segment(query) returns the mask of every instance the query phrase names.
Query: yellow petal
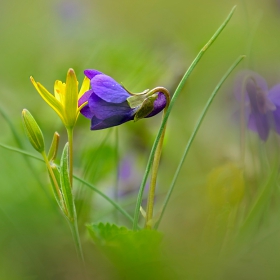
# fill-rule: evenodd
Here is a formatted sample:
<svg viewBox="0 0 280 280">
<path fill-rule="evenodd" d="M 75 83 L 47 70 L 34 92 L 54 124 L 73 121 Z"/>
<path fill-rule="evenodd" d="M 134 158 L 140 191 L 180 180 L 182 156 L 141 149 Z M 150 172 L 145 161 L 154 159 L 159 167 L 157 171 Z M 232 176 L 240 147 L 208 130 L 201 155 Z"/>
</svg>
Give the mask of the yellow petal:
<svg viewBox="0 0 280 280">
<path fill-rule="evenodd" d="M 61 106 L 60 102 L 39 83 L 35 82 L 35 81 L 32 76 L 30 79 L 32 83 L 38 92 L 41 96 L 46 102 L 49 106 L 53 108 L 53 109 L 59 116 L 64 123 L 63 111 L 62 104 Z"/>
<path fill-rule="evenodd" d="M 65 83 L 60 82 L 62 81 L 56 80 L 54 86 L 54 90 L 55 98 L 59 100 L 60 102 L 60 103 L 64 104 L 65 90 Z"/>
<path fill-rule="evenodd" d="M 67 75 L 66 81 L 65 96 L 64 104 L 63 104 L 66 122 L 65 125 L 69 127 L 73 127 L 75 125 L 78 107 L 78 86 L 77 79 L 75 73 L 73 69 L 69 69 Z"/>
<path fill-rule="evenodd" d="M 90 83 L 90 79 L 89 79 L 86 77 L 85 77 L 82 84 L 81 88 L 78 95 L 78 99 L 87 91 L 89 90 Z"/>
</svg>

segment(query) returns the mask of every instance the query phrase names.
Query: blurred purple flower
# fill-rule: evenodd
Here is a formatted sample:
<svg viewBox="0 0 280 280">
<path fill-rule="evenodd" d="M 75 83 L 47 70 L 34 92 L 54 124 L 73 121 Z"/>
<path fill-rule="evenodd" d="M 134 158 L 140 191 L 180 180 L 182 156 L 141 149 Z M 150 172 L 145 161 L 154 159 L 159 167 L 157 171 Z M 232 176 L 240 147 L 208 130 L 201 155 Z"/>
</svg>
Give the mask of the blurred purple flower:
<svg viewBox="0 0 280 280">
<path fill-rule="evenodd" d="M 280 135 L 280 84 L 275 85 L 274 87 L 269 90 L 266 82 L 261 76 L 254 72 L 248 70 L 240 73 L 236 81 L 234 92 L 237 99 L 240 102 L 242 102 L 242 98 L 245 106 L 245 114 L 248 118 L 248 128 L 253 131 L 258 133 L 260 138 L 264 141 L 266 141 L 268 137 L 270 129 L 274 130 Z"/>
<path fill-rule="evenodd" d="M 90 69 L 84 71 L 85 76 L 90 79 L 91 89 L 84 94 L 78 101 L 79 106 L 86 102 L 89 102 L 82 108 L 81 112 L 86 118 L 91 119 L 91 130 L 96 130 L 103 129 L 119 125 L 126 122 L 134 119 L 136 114 L 137 113 L 144 108 L 143 106 L 144 102 L 134 108 L 130 106 L 127 100 L 132 95 L 127 91 L 118 83 L 110 77 L 96 70 Z M 163 93 L 159 92 L 149 104 L 149 107 L 147 111 L 142 117 L 146 118 L 154 116 L 164 109 L 166 105 L 166 98 Z M 151 100 L 149 96 L 147 96 L 146 100 Z"/>
</svg>

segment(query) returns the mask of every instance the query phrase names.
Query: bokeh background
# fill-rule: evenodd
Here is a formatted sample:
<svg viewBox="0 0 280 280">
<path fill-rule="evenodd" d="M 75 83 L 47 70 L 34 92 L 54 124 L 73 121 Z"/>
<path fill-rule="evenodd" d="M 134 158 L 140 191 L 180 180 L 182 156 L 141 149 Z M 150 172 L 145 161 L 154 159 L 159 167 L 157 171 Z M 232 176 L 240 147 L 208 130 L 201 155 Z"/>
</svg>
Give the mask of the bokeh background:
<svg viewBox="0 0 280 280">
<path fill-rule="evenodd" d="M 237 255 L 225 262 L 215 258 L 211 238 L 207 239 L 210 243 L 201 243 L 199 238 L 208 218 L 206 187 L 208 174 L 215 168 L 229 161 L 238 161 L 240 156 L 239 128 L 233 117 L 238 107 L 232 94 L 235 75 L 239 70 L 249 68 L 264 76 L 270 86 L 280 82 L 280 2 L 275 0 L 228 0 L 199 0 L 195 1 L 173 0 L 130 1 L 126 0 L 78 1 L 55 0 L 45 1 L 0 1 L 0 103 L 2 114 L 0 118 L 0 143 L 34 152 L 25 137 L 21 121 L 21 110 L 26 107 L 40 124 L 48 145 L 55 130 L 61 135 L 61 150 L 66 138 L 65 130 L 55 113 L 44 102 L 28 80 L 31 75 L 52 92 L 55 79 L 65 81 L 66 73 L 71 66 L 82 83 L 84 68 L 94 68 L 108 74 L 134 92 L 163 85 L 172 93 L 192 60 L 225 18 L 233 6 L 238 5 L 233 18 L 214 44 L 207 52 L 191 75 L 170 115 L 159 176 L 156 213 L 160 211 L 161 204 L 197 119 L 208 98 L 221 77 L 237 57 L 244 53 L 247 57 L 225 83 L 211 107 L 180 173 L 177 184 L 160 229 L 164 234 L 164 256 L 173 279 L 279 279 L 279 241 L 280 233 L 276 230 L 261 244 L 242 256 Z M 80 279 L 75 248 L 67 225 L 53 199 L 44 164 L 0 147 L 0 279 Z M 75 132 L 75 173 L 84 178 L 112 197 L 117 196 L 119 202 L 132 214 L 137 193 L 152 144 L 162 117 L 127 123 L 116 129 L 101 131 L 89 131 L 90 123 L 80 116 Z M 115 268 L 90 240 L 84 225 L 88 223 L 111 222 L 130 227 L 130 223 L 113 209 L 109 204 L 84 186 L 76 182 L 75 192 L 77 199 L 82 240 L 91 279 L 115 279 Z M 252 135 L 252 146 L 247 146 L 253 158 L 258 146 L 257 135 Z M 277 228 L 276 217 L 268 227 Z M 253 173 L 249 164 L 248 173 Z"/>
</svg>

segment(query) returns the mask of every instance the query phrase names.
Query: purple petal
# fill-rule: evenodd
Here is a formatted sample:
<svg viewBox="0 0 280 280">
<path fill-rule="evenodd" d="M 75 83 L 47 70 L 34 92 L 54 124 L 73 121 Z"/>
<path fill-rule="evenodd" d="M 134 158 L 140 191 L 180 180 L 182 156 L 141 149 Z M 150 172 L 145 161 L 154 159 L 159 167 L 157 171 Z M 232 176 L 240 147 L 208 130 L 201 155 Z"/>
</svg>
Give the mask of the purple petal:
<svg viewBox="0 0 280 280">
<path fill-rule="evenodd" d="M 92 69 L 86 69 L 84 72 L 85 76 L 91 80 L 93 78 L 97 75 L 102 74 L 103 74 L 102 72 Z"/>
<path fill-rule="evenodd" d="M 116 103 L 110 103 L 105 101 L 94 94 L 92 94 L 89 100 L 89 106 L 91 110 L 98 119 L 102 119 L 102 120 L 118 115 L 124 116 L 128 115 L 130 116 L 134 115 L 134 113 L 135 109 L 131 109 L 128 104 L 126 100 L 122 103 L 114 104 Z"/>
<path fill-rule="evenodd" d="M 249 117 L 248 126 L 249 129 L 253 131 L 258 133 L 260 137 L 263 141 L 266 141 L 268 137 L 269 131 L 269 124 L 266 115 L 265 115 L 258 113 L 251 113 Z"/>
<path fill-rule="evenodd" d="M 90 109 L 89 105 L 84 106 L 81 110 L 80 113 L 86 117 L 86 118 L 91 119 L 93 118 L 94 114 Z"/>
<path fill-rule="evenodd" d="M 89 89 L 91 90 L 86 91 L 80 98 L 78 101 L 78 107 L 79 107 L 84 103 L 87 101 L 88 101 L 89 98 L 93 92 L 93 90 Z"/>
<path fill-rule="evenodd" d="M 280 84 L 275 85 L 271 90 L 270 88 L 268 95 L 268 99 L 277 106 L 280 106 Z"/>
<path fill-rule="evenodd" d="M 121 103 L 123 102 L 130 96 L 124 88 L 112 78 L 106 75 L 102 74 L 103 75 L 97 75 L 91 79 L 91 86 L 95 94 L 99 97 L 105 101 L 113 103 Z"/>
<path fill-rule="evenodd" d="M 245 94 L 245 103 L 248 103 L 249 99 L 248 98 L 248 94 L 246 90 L 246 81 L 249 77 L 250 78 L 254 79 L 256 83 L 262 90 L 267 91 L 268 89 L 265 79 L 258 74 L 250 70 L 244 70 L 240 72 L 239 72 L 236 78 L 234 88 L 234 94 L 237 100 L 240 102 L 242 101 L 242 94 Z"/>
<path fill-rule="evenodd" d="M 154 101 L 154 108 L 152 112 L 147 116 L 144 118 L 148 118 L 153 116 L 157 114 L 165 108 L 166 104 L 166 99 L 165 95 L 161 92 L 158 94 L 158 98 Z"/>
<path fill-rule="evenodd" d="M 97 119 L 99 118 L 93 117 L 91 120 L 91 130 L 98 130 L 107 128 L 119 125 L 128 121 L 133 120 L 133 116 L 123 115 L 119 115 L 103 120 Z"/>
<path fill-rule="evenodd" d="M 275 131 L 279 134 L 280 134 L 280 107 L 276 107 L 276 108 L 277 109 L 272 112 L 273 116 L 273 122 L 272 126 Z"/>
</svg>

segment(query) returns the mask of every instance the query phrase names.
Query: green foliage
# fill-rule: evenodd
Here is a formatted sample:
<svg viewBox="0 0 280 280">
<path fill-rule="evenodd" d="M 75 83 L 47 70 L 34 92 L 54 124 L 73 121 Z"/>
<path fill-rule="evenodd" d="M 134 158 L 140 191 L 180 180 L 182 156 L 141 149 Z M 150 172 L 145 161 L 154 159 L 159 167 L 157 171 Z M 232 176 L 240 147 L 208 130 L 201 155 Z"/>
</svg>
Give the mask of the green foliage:
<svg viewBox="0 0 280 280">
<path fill-rule="evenodd" d="M 90 235 L 95 243 L 99 248 L 116 266 L 119 270 L 121 276 L 126 277 L 120 279 L 153 279 L 156 275 L 157 279 L 169 279 L 168 274 L 164 275 L 164 263 L 161 256 L 161 249 L 162 235 L 159 231 L 145 229 L 137 231 L 133 231 L 123 227 L 119 227 L 113 224 L 108 224 L 101 223 L 95 224 L 87 225 Z"/>
</svg>

